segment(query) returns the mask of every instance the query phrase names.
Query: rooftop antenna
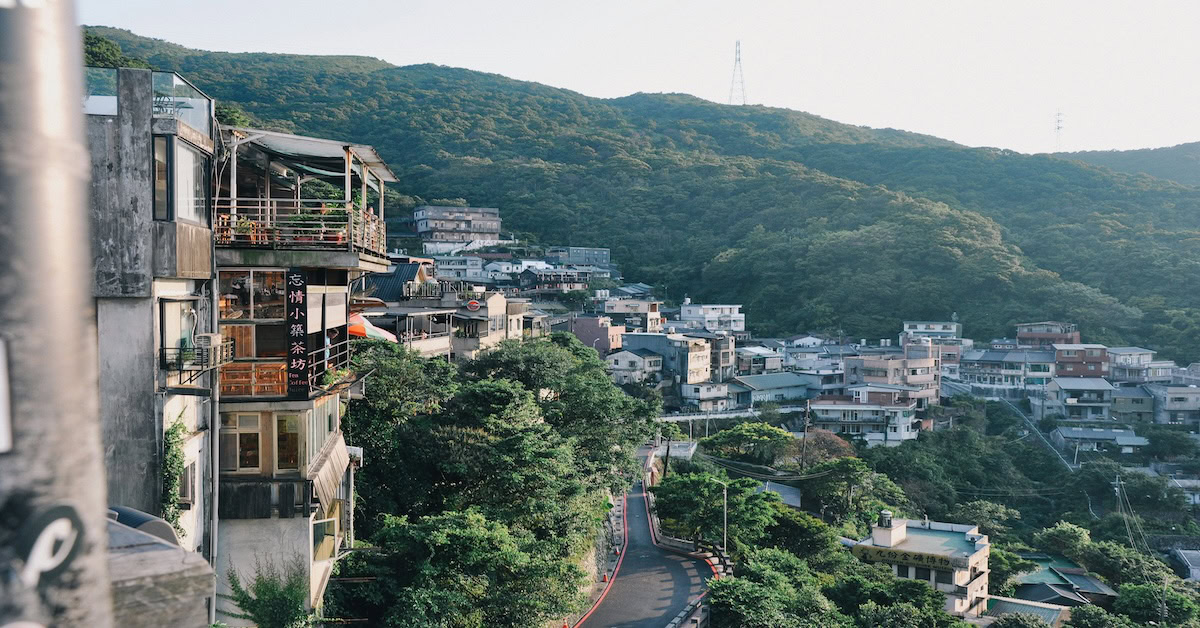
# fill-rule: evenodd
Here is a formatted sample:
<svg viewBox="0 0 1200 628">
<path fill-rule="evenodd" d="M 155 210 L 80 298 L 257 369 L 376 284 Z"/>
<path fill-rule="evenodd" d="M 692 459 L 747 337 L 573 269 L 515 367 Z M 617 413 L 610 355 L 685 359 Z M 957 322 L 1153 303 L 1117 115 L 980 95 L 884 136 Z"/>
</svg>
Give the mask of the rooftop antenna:
<svg viewBox="0 0 1200 628">
<path fill-rule="evenodd" d="M 1055 115 L 1055 129 L 1056 139 L 1055 152 L 1061 152 L 1061 134 L 1063 127 L 1063 114 L 1060 109 Z"/>
<path fill-rule="evenodd" d="M 735 56 L 733 72 L 729 96 L 729 105 L 735 104 L 735 93 L 740 97 L 740 102 L 736 103 L 742 105 L 746 105 L 746 99 L 744 81 L 744 77 L 742 68 L 740 48 L 740 39 L 735 44 Z"/>
</svg>

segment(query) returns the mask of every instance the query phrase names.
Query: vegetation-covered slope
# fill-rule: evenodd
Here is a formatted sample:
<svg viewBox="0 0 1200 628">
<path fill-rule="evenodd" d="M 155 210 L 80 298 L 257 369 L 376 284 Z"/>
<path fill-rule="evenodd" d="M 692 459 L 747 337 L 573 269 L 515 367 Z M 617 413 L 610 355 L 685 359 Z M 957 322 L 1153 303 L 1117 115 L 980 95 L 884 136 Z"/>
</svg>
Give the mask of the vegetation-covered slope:
<svg viewBox="0 0 1200 628">
<path fill-rule="evenodd" d="M 1188 185 L 1200 186 L 1200 142 L 1192 142 L 1169 147 L 1118 151 L 1085 151 L 1069 153 L 1060 153 L 1056 155 L 1066 159 L 1074 159 L 1109 168 L 1115 171 L 1131 173 L 1142 173 Z"/>
<path fill-rule="evenodd" d="M 118 42 L 125 54 L 183 74 L 220 101 L 236 103 L 261 121 L 285 130 L 374 144 L 401 178 L 400 192 L 422 198 L 467 198 L 471 203 L 501 207 L 506 226 L 549 243 L 610 246 L 629 278 L 662 285 L 668 296 L 743 302 L 755 332 L 770 334 L 813 328 L 842 329 L 853 337 L 891 337 L 903 318 L 943 318 L 957 310 L 972 337 L 1003 335 L 1019 320 L 1063 318 L 1079 322 L 1088 340 L 1148 344 L 1180 360 L 1200 355 L 1200 270 L 1199 190 L 1148 177 L 1117 174 L 1079 162 L 986 149 L 971 149 L 929 136 L 845 125 L 804 113 L 756 106 L 731 108 L 683 95 L 642 94 L 607 100 L 490 74 L 429 65 L 398 67 L 370 58 L 203 52 L 102 27 L 90 30 Z"/>
</svg>

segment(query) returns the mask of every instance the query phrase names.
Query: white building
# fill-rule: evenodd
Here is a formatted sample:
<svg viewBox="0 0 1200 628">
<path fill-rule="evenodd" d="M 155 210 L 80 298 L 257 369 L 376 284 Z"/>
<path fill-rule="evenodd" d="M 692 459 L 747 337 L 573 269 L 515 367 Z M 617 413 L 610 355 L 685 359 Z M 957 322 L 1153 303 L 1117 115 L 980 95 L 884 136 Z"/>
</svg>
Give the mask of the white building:
<svg viewBox="0 0 1200 628">
<path fill-rule="evenodd" d="M 729 387 L 728 383 L 702 382 L 698 383 L 681 385 L 681 397 L 685 406 L 692 407 L 702 412 L 722 411 L 729 408 Z"/>
<path fill-rule="evenodd" d="M 656 383 L 662 380 L 663 359 L 661 355 L 647 349 L 622 350 L 611 353 L 605 358 L 610 375 L 614 383 L 618 384 L 639 383 Z"/>
<path fill-rule="evenodd" d="M 709 331 L 727 331 L 732 333 L 736 336 L 743 336 L 745 332 L 745 315 L 740 312 L 742 305 L 714 304 L 693 304 L 689 298 L 685 298 L 680 311 L 680 321 L 694 321 Z"/>
<path fill-rule="evenodd" d="M 482 258 L 471 256 L 435 256 L 435 277 L 440 280 L 478 280 L 487 278 L 487 274 L 484 270 Z"/>
<path fill-rule="evenodd" d="M 662 302 L 653 300 L 620 298 L 622 299 L 612 299 L 604 302 L 604 313 L 610 317 L 615 324 L 624 324 L 627 330 L 637 330 L 650 333 L 662 332 L 664 319 L 660 311 Z"/>
<path fill-rule="evenodd" d="M 745 407 L 764 402 L 779 402 L 804 399 L 809 395 L 810 388 L 808 379 L 798 374 L 789 372 L 763 374 L 735 377 L 730 383 L 729 390 L 734 406 Z"/>
</svg>

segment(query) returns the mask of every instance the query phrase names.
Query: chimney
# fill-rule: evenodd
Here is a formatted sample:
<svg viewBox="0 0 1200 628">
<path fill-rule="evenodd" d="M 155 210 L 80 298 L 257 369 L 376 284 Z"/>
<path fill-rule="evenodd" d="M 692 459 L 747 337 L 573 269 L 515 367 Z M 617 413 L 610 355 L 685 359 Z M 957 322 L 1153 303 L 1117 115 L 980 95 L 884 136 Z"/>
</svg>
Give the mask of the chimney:
<svg viewBox="0 0 1200 628">
<path fill-rule="evenodd" d="M 872 526 L 872 544 L 879 547 L 893 547 L 903 542 L 906 537 L 906 520 L 894 520 L 892 511 L 882 510 L 877 521 L 876 525 Z"/>
</svg>

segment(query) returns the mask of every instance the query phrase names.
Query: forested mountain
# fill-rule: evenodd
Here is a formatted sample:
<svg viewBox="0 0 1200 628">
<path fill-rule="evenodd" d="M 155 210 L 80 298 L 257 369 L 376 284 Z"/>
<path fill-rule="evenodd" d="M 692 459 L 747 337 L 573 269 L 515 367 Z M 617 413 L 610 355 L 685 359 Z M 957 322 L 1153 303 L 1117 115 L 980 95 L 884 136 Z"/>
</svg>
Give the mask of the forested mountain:
<svg viewBox="0 0 1200 628">
<path fill-rule="evenodd" d="M 754 332 L 765 335 L 812 329 L 842 329 L 852 337 L 893 337 L 904 318 L 942 319 L 957 310 L 969 336 L 984 338 L 1009 334 L 1013 322 L 1059 318 L 1080 323 L 1087 341 L 1148 344 L 1166 357 L 1188 360 L 1200 356 L 1200 190 L 1152 177 L 1122 174 L 1070 160 L 961 146 L 929 136 L 845 125 L 802 112 L 758 106 L 729 107 L 678 94 L 641 94 L 608 100 L 480 72 L 429 65 L 398 67 L 370 58 L 204 52 L 99 26 L 88 30 L 117 42 L 125 55 L 178 71 L 221 102 L 237 104 L 264 124 L 296 132 L 370 143 L 380 150 L 401 179 L 397 190 L 424 199 L 462 197 L 474 204 L 500 207 L 506 226 L 547 243 L 610 246 L 628 278 L 661 285 L 668 297 L 742 302 Z"/>
<path fill-rule="evenodd" d="M 1118 151 L 1084 151 L 1069 153 L 1058 153 L 1057 156 L 1067 159 L 1075 159 L 1121 172 L 1134 173 L 1142 173 L 1188 185 L 1200 186 L 1200 142 L 1192 142 L 1169 147 Z"/>
</svg>

